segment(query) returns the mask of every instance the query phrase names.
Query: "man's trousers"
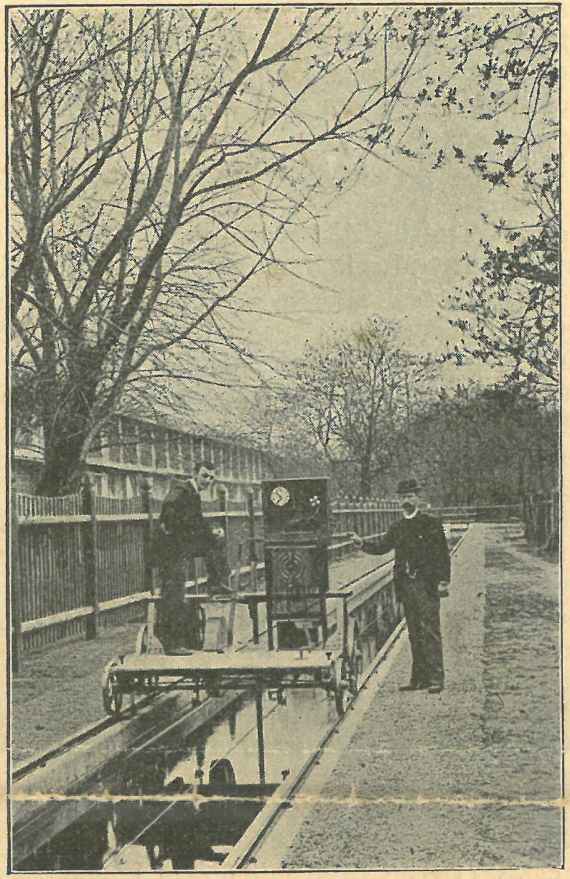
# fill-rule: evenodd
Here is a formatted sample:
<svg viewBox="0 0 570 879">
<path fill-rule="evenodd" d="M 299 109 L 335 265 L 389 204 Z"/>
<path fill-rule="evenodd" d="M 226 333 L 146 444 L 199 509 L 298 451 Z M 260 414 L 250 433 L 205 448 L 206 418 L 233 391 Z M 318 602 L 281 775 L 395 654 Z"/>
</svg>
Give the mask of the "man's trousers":
<svg viewBox="0 0 570 879">
<path fill-rule="evenodd" d="M 410 682 L 412 686 L 430 685 L 443 687 L 444 679 L 443 657 L 440 618 L 440 599 L 436 588 L 417 577 L 416 579 L 404 578 L 400 585 L 400 593 L 404 607 L 412 656 L 412 669 Z"/>
<path fill-rule="evenodd" d="M 199 611 L 197 603 L 185 603 L 185 583 L 187 575 L 187 560 L 183 558 L 170 558 L 164 560 L 160 568 L 161 582 L 161 597 L 158 610 L 158 636 L 166 653 L 170 653 L 180 648 L 192 649 L 200 647 L 199 620 Z"/>
<path fill-rule="evenodd" d="M 185 583 L 187 578 L 189 556 L 177 552 L 173 546 L 169 551 L 163 551 L 160 567 L 161 593 L 158 614 L 158 634 L 166 653 L 181 648 L 195 649 L 200 647 L 199 610 L 197 603 L 185 602 Z M 228 570 L 223 543 L 204 556 L 208 580 L 204 589 L 212 595 L 227 582 Z"/>
</svg>

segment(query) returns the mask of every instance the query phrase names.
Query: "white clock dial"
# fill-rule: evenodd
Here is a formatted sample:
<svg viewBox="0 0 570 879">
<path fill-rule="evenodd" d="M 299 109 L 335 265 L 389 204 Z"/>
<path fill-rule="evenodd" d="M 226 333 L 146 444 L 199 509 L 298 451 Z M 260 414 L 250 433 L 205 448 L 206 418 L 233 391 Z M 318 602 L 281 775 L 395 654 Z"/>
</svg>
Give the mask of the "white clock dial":
<svg viewBox="0 0 570 879">
<path fill-rule="evenodd" d="M 271 500 L 274 505 L 279 506 L 284 506 L 289 502 L 290 498 L 290 494 L 288 490 L 285 486 L 276 486 L 271 493 Z"/>
</svg>

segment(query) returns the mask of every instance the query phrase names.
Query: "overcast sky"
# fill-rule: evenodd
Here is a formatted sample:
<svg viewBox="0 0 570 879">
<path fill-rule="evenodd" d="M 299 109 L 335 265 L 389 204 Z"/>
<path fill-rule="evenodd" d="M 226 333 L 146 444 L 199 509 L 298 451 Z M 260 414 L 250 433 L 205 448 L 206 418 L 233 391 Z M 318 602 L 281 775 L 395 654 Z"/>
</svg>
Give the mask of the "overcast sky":
<svg viewBox="0 0 570 879">
<path fill-rule="evenodd" d="M 317 262 L 299 270 L 322 286 L 318 289 L 281 271 L 267 272 L 248 287 L 248 300 L 273 314 L 269 317 L 251 316 L 243 322 L 244 332 L 252 348 L 287 359 L 301 354 L 306 340 L 317 344 L 331 329 L 339 331 L 354 329 L 373 313 L 399 322 L 411 348 L 420 351 L 441 351 L 454 334 L 444 310 L 438 317 L 439 303 L 471 269 L 461 259 L 466 250 L 477 256 L 479 238 L 493 233 L 480 217 L 482 212 L 498 218 L 513 200 L 503 192 L 499 195 L 475 178 L 472 171 L 457 162 L 434 172 L 421 162 L 401 160 L 396 168 L 374 160 L 351 191 L 342 195 L 319 221 L 319 241 L 308 243 Z"/>
<path fill-rule="evenodd" d="M 305 242 L 318 262 L 298 270 L 321 286 L 298 280 L 280 270 L 267 272 L 249 284 L 246 295 L 251 305 L 271 313 L 266 317 L 258 314 L 240 315 L 237 325 L 252 350 L 279 360 L 283 364 L 302 355 L 306 340 L 316 345 L 333 332 L 346 333 L 362 324 L 372 313 L 400 323 L 403 338 L 410 350 L 440 354 L 445 350 L 445 343 L 458 337 L 448 323 L 449 314 L 439 308 L 439 302 L 471 270 L 461 259 L 466 250 L 478 257 L 480 237 L 493 235 L 480 213 L 496 218 L 507 215 L 509 207 L 522 210 L 515 193 L 494 193 L 466 167 L 456 162 L 434 172 L 423 163 L 403 160 L 395 168 L 373 160 L 353 190 L 340 196 L 319 221 L 318 240 Z M 241 393 L 217 390 L 206 393 L 212 422 L 226 422 L 230 409 L 239 415 L 243 402 Z M 499 379 L 497 371 L 472 362 L 460 369 L 450 363 L 443 371 L 443 382 L 451 385 L 473 378 L 489 383 Z M 247 371 L 231 370 L 229 381 L 250 381 L 253 377 Z"/>
</svg>

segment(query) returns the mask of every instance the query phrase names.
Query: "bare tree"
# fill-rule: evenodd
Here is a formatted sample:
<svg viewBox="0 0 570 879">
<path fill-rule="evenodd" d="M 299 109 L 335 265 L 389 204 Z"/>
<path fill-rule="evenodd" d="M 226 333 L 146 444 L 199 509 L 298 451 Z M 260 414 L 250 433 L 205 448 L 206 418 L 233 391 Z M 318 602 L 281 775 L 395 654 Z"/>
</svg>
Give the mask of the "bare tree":
<svg viewBox="0 0 570 879">
<path fill-rule="evenodd" d="M 437 368 L 429 356 L 414 354 L 405 350 L 400 342 L 397 325 L 374 316 L 350 336 L 330 341 L 320 348 L 309 346 L 302 362 L 297 368 L 294 386 L 288 393 L 289 417 L 286 421 L 288 433 L 303 437 L 307 447 L 320 450 L 326 459 L 333 477 L 347 489 L 350 485 L 362 496 L 368 496 L 375 491 L 385 491 L 393 476 L 396 460 L 403 465 L 402 433 L 427 396 L 433 394 Z"/>
<path fill-rule="evenodd" d="M 473 381 L 449 390 L 443 390 L 412 418 L 410 426 L 416 445 L 413 467 L 433 502 L 445 505 L 468 504 L 505 504 L 520 502 L 528 493 L 549 490 L 556 485 L 558 464 L 557 411 L 551 404 L 527 396 L 516 387 L 485 387 Z"/>
<path fill-rule="evenodd" d="M 453 32 L 460 31 L 457 42 L 450 42 L 447 26 L 441 29 L 438 47 L 446 58 L 436 77 L 428 70 L 425 83 L 418 96 L 420 103 L 438 107 L 451 118 L 470 118 L 469 128 L 464 131 L 465 139 L 436 145 L 437 152 L 433 168 L 440 168 L 447 159 L 469 164 L 476 174 L 493 187 L 510 187 L 528 170 L 540 168 L 541 156 L 556 148 L 559 137 L 559 119 L 558 114 L 560 11 L 556 6 L 499 6 L 494 8 L 472 8 L 466 17 L 456 8 L 457 19 L 452 28 Z"/>
<path fill-rule="evenodd" d="M 314 221 L 319 202 L 344 185 L 355 166 L 347 159 L 349 147 L 362 156 L 386 147 L 394 135 L 396 106 L 404 135 L 417 111 L 400 105 L 407 85 L 410 89 L 433 32 L 446 24 L 446 15 L 378 9 L 288 8 L 280 9 L 149 9 L 13 10 L 10 14 L 11 77 L 12 267 L 11 298 L 15 361 L 21 396 L 37 414 L 44 434 L 45 468 L 39 491 L 57 494 L 75 487 L 92 440 L 121 400 L 156 377 L 179 374 L 188 379 L 198 378 L 205 361 L 231 339 L 224 322 L 250 278 L 273 265 L 292 271 L 305 257 L 296 229 Z M 310 156 L 338 143 L 340 164 L 328 178 L 322 163 Z"/>
</svg>

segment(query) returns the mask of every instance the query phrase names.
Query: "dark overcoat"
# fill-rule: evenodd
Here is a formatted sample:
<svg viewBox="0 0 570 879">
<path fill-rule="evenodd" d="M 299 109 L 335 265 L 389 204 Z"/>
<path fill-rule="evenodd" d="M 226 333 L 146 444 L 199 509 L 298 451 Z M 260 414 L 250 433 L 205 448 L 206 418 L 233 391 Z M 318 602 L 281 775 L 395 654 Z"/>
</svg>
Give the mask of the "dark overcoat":
<svg viewBox="0 0 570 879">
<path fill-rule="evenodd" d="M 152 564 L 161 564 L 162 560 L 177 558 L 205 557 L 214 549 L 216 544 L 214 536 L 203 515 L 200 495 L 190 480 L 176 480 L 171 485 L 162 505 L 158 527 L 155 531 L 152 555 Z"/>
<path fill-rule="evenodd" d="M 365 541 L 363 548 L 365 552 L 375 555 L 384 554 L 394 549 L 395 553 L 394 574 L 394 582 L 398 590 L 407 575 L 419 576 L 428 586 L 435 590 L 439 581 L 450 581 L 450 554 L 441 522 L 426 513 L 420 512 L 411 519 L 402 518 L 392 525 L 381 537 Z"/>
</svg>

